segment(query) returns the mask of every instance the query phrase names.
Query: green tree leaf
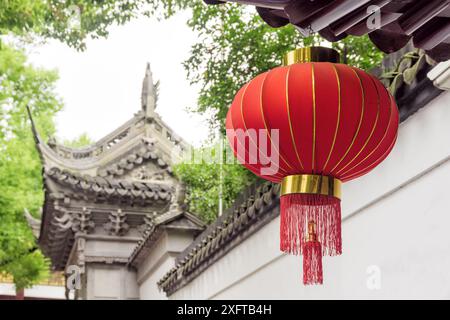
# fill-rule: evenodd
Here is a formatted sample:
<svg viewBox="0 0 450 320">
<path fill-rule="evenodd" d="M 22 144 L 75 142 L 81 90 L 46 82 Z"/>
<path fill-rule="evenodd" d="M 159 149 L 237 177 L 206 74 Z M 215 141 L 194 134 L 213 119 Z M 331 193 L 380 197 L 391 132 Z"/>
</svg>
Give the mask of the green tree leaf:
<svg viewBox="0 0 450 320">
<path fill-rule="evenodd" d="M 55 133 L 53 118 L 54 114 L 61 109 L 62 104 L 56 96 L 54 86 L 57 79 L 56 73 L 35 68 L 26 63 L 25 55 L 21 51 L 2 45 L 0 52 L 0 168 L 0 272 L 6 272 L 12 275 L 18 289 L 30 286 L 44 276 L 48 270 L 48 262 L 36 247 L 35 239 L 24 217 L 24 210 L 28 209 L 34 216 L 39 216 L 43 200 L 42 178 L 41 173 L 42 169 L 39 157 L 35 145 L 26 111 L 26 105 L 30 106 L 40 131 L 44 138 Z"/>
</svg>

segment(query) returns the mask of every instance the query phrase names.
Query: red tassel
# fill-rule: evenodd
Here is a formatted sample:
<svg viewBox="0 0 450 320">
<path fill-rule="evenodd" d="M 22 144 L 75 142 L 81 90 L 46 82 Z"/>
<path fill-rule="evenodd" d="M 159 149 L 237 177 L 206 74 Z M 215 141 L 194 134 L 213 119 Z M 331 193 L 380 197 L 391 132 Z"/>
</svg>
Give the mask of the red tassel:
<svg viewBox="0 0 450 320">
<path fill-rule="evenodd" d="M 298 193 L 282 195 L 280 199 L 280 250 L 287 253 L 299 255 L 303 254 L 304 235 L 308 233 L 306 232 L 309 221 L 316 223 L 317 240 L 322 246 L 322 254 L 333 256 L 342 254 L 341 223 L 341 216 L 340 199 L 330 196 L 311 194 L 302 194 Z"/>
<path fill-rule="evenodd" d="M 308 241 L 304 244 L 303 251 L 303 282 L 305 285 L 322 284 L 323 282 L 322 256 L 321 244 L 317 241 Z"/>
<path fill-rule="evenodd" d="M 319 284 L 323 284 L 322 254 L 321 243 L 317 241 L 316 228 L 316 223 L 312 221 L 308 223 L 308 235 L 303 246 L 303 283 L 306 285 Z"/>
</svg>

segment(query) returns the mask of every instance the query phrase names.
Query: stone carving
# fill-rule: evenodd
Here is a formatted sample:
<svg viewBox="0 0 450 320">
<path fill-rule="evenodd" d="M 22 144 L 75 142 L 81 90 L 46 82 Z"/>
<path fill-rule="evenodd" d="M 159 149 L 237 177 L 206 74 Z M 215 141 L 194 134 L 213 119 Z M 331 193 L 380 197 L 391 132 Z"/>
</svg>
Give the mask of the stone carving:
<svg viewBox="0 0 450 320">
<path fill-rule="evenodd" d="M 129 230 L 129 226 L 126 222 L 127 218 L 127 214 L 121 211 L 123 210 L 119 209 L 116 211 L 114 211 L 110 213 L 109 217 L 108 217 L 110 221 L 104 224 L 104 228 L 109 234 L 110 235 L 121 236 L 125 235 L 128 231 Z"/>
<path fill-rule="evenodd" d="M 51 149 L 56 150 L 57 146 L 57 142 L 55 137 L 54 136 L 50 136 L 48 139 L 47 145 L 51 148 Z"/>
<path fill-rule="evenodd" d="M 110 139 L 105 145 L 106 149 L 111 149 L 112 147 L 120 142 L 126 138 L 130 132 L 130 130 L 128 127 L 127 129 L 121 132 L 120 132 Z"/>
<path fill-rule="evenodd" d="M 130 174 L 130 171 L 145 165 L 147 167 L 143 169 L 140 169 L 141 175 L 147 174 L 142 170 L 151 171 L 155 171 L 154 169 L 150 170 L 149 164 L 152 163 L 156 166 L 156 169 L 163 169 L 170 173 L 171 169 L 168 162 L 158 150 L 155 144 L 154 138 L 144 137 L 141 140 L 142 142 L 139 147 L 129 151 L 121 157 L 117 158 L 99 170 L 99 175 L 103 177 L 114 177 L 116 178 Z M 147 178 L 135 177 L 136 172 L 130 176 L 141 180 L 147 180 Z M 154 181 L 158 179 L 150 178 Z"/>
<path fill-rule="evenodd" d="M 139 232 L 142 236 L 145 236 L 147 231 L 151 229 L 155 226 L 155 220 L 154 222 L 155 217 L 159 214 L 156 212 L 152 212 L 154 213 L 147 213 L 144 217 L 143 219 L 144 223 L 142 224 L 137 228 Z"/>
<path fill-rule="evenodd" d="M 164 181 L 166 176 L 165 175 L 166 170 L 162 170 L 155 172 L 151 172 L 146 166 L 142 166 L 133 172 L 132 178 L 139 180 L 147 180 L 160 181 Z"/>
<path fill-rule="evenodd" d="M 83 207 L 81 212 L 78 212 L 74 213 L 73 217 L 72 230 L 75 232 L 87 234 L 93 231 L 95 226 L 95 222 L 91 220 L 91 211 L 86 209 L 86 207 Z"/>
<path fill-rule="evenodd" d="M 71 228 L 73 228 L 73 218 L 71 214 L 65 209 L 58 206 L 55 206 L 55 213 L 52 223 L 54 225 L 59 229 L 63 230 L 67 230 Z M 61 215 L 57 215 L 56 213 L 58 213 Z"/>
<path fill-rule="evenodd" d="M 77 255 L 78 265 L 81 269 L 81 273 L 85 273 L 85 259 L 86 261 L 85 252 L 85 248 L 86 240 L 82 238 L 78 238 L 77 243 Z"/>
<path fill-rule="evenodd" d="M 186 198 L 186 187 L 184 183 L 180 182 L 175 187 L 175 193 L 174 197 L 173 197 L 170 205 L 169 212 L 185 211 L 187 209 Z"/>
<path fill-rule="evenodd" d="M 143 166 L 142 166 L 136 170 L 133 175 L 133 178 L 140 180 L 146 180 L 147 178 L 148 177 L 146 168 Z"/>
</svg>

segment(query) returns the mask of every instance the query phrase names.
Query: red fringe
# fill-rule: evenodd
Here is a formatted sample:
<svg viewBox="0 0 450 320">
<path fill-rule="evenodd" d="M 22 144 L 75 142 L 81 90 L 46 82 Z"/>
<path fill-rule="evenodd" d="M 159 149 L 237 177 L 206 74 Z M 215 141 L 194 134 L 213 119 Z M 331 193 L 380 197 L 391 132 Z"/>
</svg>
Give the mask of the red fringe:
<svg viewBox="0 0 450 320">
<path fill-rule="evenodd" d="M 287 194 L 280 197 L 280 250 L 287 253 L 298 255 L 302 255 L 302 250 L 304 238 L 307 234 L 308 223 L 312 221 L 316 223 L 317 240 L 322 244 L 322 254 L 332 256 L 342 254 L 341 223 L 341 216 L 340 199 L 330 196 L 307 194 Z"/>
<path fill-rule="evenodd" d="M 303 247 L 303 281 L 304 285 L 322 284 L 323 282 L 322 256 L 321 244 L 316 241 L 307 241 Z"/>
</svg>

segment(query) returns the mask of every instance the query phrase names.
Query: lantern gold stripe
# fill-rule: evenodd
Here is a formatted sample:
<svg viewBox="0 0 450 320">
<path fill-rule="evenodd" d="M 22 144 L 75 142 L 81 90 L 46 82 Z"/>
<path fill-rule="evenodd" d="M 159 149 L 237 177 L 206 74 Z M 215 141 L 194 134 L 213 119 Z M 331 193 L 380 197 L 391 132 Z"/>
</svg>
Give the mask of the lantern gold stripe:
<svg viewBox="0 0 450 320">
<path fill-rule="evenodd" d="M 378 162 L 382 159 L 384 159 L 391 151 L 391 149 L 395 143 L 397 139 L 397 135 L 393 140 L 390 145 L 380 157 L 379 157 L 368 166 L 365 166 L 367 167 L 363 169 L 358 171 L 359 172 L 354 173 L 347 177 L 345 177 L 346 180 L 350 178 L 355 177 L 363 173 L 369 168 Z"/>
<path fill-rule="evenodd" d="M 312 80 L 312 84 L 313 104 L 313 132 L 312 151 L 312 171 L 314 174 L 315 168 L 315 155 L 316 135 L 316 99 L 315 80 L 314 67 L 314 63 L 311 63 Z"/>
<path fill-rule="evenodd" d="M 342 175 L 343 176 L 349 172 L 350 172 L 355 168 L 357 167 L 371 156 L 380 146 L 384 141 L 390 128 L 391 122 L 392 110 L 393 106 L 394 108 L 392 99 L 391 97 L 391 104 L 389 108 L 389 111 L 388 124 L 382 138 L 378 143 L 376 147 L 363 159 L 351 168 L 346 170 Z M 371 166 L 379 160 L 378 158 L 377 160 L 372 163 L 369 167 Z M 357 173 L 359 173 L 365 170 L 362 170 Z M 352 176 L 354 175 L 353 173 Z"/>
<path fill-rule="evenodd" d="M 248 85 L 250 84 L 248 83 L 244 89 L 244 91 L 241 97 L 241 99 L 240 104 L 242 105 L 244 95 Z M 245 156 L 244 154 L 244 159 L 240 159 L 239 155 L 236 150 L 236 159 L 241 160 L 244 164 L 245 162 Z M 234 129 L 232 130 L 236 130 L 236 129 L 233 122 L 233 117 L 230 117 L 231 127 Z M 239 139 L 236 139 L 236 144 L 242 145 L 241 144 Z M 279 173 L 273 176 L 277 176 L 280 177 Z M 244 122 L 244 126 L 245 128 L 245 124 Z M 248 165 L 252 166 L 251 164 Z M 256 170 L 255 168 L 252 169 Z M 289 173 L 284 173 L 287 174 Z M 279 169 L 281 169 L 280 167 Z M 249 138 L 250 140 L 250 137 Z M 234 144 L 234 141 L 233 142 Z"/>
<path fill-rule="evenodd" d="M 240 104 L 242 105 L 243 100 L 243 96 L 249 84 L 246 84 L 244 90 L 243 95 L 241 97 Z M 234 117 L 230 116 L 231 126 L 234 129 L 232 130 L 236 130 L 236 129 L 233 122 L 233 118 Z M 236 149 L 236 157 L 239 161 L 239 155 Z M 236 144 L 241 144 L 239 140 L 240 139 L 236 139 Z M 245 162 L 245 156 L 244 154 L 244 159 L 241 159 L 244 164 Z M 234 142 L 233 140 L 233 144 L 234 146 Z"/>
<path fill-rule="evenodd" d="M 243 91 L 240 103 L 240 110 L 241 118 L 243 123 L 244 129 L 247 133 L 248 139 L 249 137 L 249 142 L 254 144 L 259 153 L 259 148 L 257 143 L 253 140 L 251 134 L 249 134 L 248 130 L 243 113 L 243 104 L 245 96 L 245 95 L 247 92 L 247 90 L 251 82 L 250 82 L 246 84 Z M 249 159 L 250 161 L 250 158 Z"/>
<path fill-rule="evenodd" d="M 271 145 L 274 146 L 274 147 L 276 151 L 279 155 L 282 160 L 290 169 L 294 169 L 284 158 L 280 151 L 279 150 L 276 144 L 273 143 L 270 132 L 267 126 L 266 119 L 264 114 L 263 105 L 262 93 L 263 93 L 264 84 L 267 78 L 268 72 L 264 77 L 261 88 L 260 93 L 260 110 L 265 128 L 270 141 L 271 141 Z M 279 169 L 282 169 L 280 166 Z"/>
<path fill-rule="evenodd" d="M 339 129 L 340 124 L 341 106 L 341 85 L 339 75 L 337 69 L 334 64 L 330 64 L 333 68 L 335 72 L 338 89 L 338 112 L 336 126 L 332 144 L 326 161 L 323 167 L 323 171 L 325 171 L 335 146 L 337 136 Z"/>
<path fill-rule="evenodd" d="M 245 131 L 249 132 L 248 131 L 248 128 L 246 124 L 245 119 L 243 112 L 243 103 L 246 92 L 248 87 L 251 82 L 249 82 L 245 87 L 242 96 L 240 106 L 240 112 L 244 127 Z M 255 145 L 257 150 L 258 150 L 259 155 L 263 154 L 261 153 L 259 148 L 258 143 L 253 140 L 251 135 L 252 134 L 248 133 L 249 141 L 250 141 Z M 289 174 L 281 168 L 279 166 L 279 170 L 283 172 L 285 174 Z"/>
<path fill-rule="evenodd" d="M 286 103 L 288 122 L 289 122 L 290 134 L 293 146 L 294 146 L 294 150 L 296 154 L 297 159 L 302 169 L 304 168 L 302 162 L 298 153 L 297 147 L 294 135 L 293 130 L 290 113 L 289 93 L 289 76 L 291 68 L 289 65 L 288 70 L 289 71 L 287 71 L 285 84 L 286 86 Z"/>
<path fill-rule="evenodd" d="M 352 141 L 350 145 L 347 149 L 343 156 L 339 161 L 333 168 L 331 171 L 334 171 L 345 158 L 353 146 L 356 139 L 359 134 L 359 133 L 362 123 L 364 117 L 365 103 L 365 98 L 364 91 L 361 79 L 357 73 L 354 68 L 351 68 L 354 73 L 358 79 L 360 84 L 361 91 L 362 97 L 361 109 L 361 114 L 358 126 L 356 131 L 353 137 Z"/>
<path fill-rule="evenodd" d="M 372 137 L 375 131 L 375 129 L 378 123 L 380 112 L 380 97 L 377 85 L 375 83 L 372 77 L 370 77 L 371 81 L 375 87 L 377 94 L 377 113 L 373 126 L 369 135 L 364 144 L 357 154 L 353 157 L 351 161 L 350 161 L 342 168 L 335 174 L 337 174 L 341 173 L 344 170 L 352 163 L 353 163 L 364 150 Z"/>
</svg>

